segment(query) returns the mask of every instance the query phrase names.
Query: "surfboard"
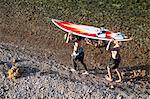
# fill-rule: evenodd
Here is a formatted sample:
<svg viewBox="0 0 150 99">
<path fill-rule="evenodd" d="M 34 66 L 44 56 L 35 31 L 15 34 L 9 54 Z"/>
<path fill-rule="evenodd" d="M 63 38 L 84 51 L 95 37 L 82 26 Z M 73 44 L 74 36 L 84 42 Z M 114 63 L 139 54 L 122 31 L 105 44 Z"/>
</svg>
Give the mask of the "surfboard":
<svg viewBox="0 0 150 99">
<path fill-rule="evenodd" d="M 127 38 L 129 37 L 125 36 L 125 34 L 121 32 L 114 33 L 111 31 L 109 31 L 109 30 L 102 27 L 98 28 L 93 26 L 83 25 L 75 24 L 70 22 L 58 20 L 56 19 L 52 19 L 51 21 L 58 27 L 63 30 L 69 33 L 73 33 L 72 34 L 87 38 L 102 40 L 106 40 L 109 41 L 113 39 L 119 41 L 125 41 L 132 40 L 132 38 Z"/>
</svg>

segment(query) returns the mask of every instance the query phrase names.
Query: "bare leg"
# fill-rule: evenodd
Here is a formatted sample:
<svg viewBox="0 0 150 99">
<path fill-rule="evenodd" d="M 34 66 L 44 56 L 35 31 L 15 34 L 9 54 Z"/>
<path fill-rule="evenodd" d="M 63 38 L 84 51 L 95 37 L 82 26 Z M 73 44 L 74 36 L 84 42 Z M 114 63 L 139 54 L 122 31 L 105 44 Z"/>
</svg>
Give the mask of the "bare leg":
<svg viewBox="0 0 150 99">
<path fill-rule="evenodd" d="M 116 71 L 119 78 L 119 80 L 114 81 L 116 82 L 121 82 L 122 80 L 120 72 L 119 73 L 118 69 L 115 69 L 115 71 Z"/>
<path fill-rule="evenodd" d="M 107 65 L 108 76 L 105 76 L 106 80 L 111 81 L 113 81 L 112 78 L 111 72 L 109 67 Z"/>
</svg>

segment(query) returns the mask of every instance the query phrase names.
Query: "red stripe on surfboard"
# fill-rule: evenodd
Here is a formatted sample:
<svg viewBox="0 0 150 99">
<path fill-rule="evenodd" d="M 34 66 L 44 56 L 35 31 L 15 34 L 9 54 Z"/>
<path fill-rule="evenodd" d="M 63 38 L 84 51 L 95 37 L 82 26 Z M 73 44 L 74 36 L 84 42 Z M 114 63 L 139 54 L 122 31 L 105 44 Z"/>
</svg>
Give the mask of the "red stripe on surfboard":
<svg viewBox="0 0 150 99">
<path fill-rule="evenodd" d="M 58 25 L 58 23 L 65 24 L 73 24 L 68 22 L 67 22 L 63 21 L 65 22 L 56 22 Z"/>
<path fill-rule="evenodd" d="M 71 31 L 77 33 L 84 35 L 93 37 L 97 37 L 97 35 L 95 34 L 91 34 L 84 32 L 82 32 L 79 30 L 78 29 L 67 26 L 63 25 L 66 24 L 68 25 L 73 23 L 65 22 L 57 22 L 55 21 L 57 24 L 63 28 Z"/>
<path fill-rule="evenodd" d="M 109 31 L 104 32 L 106 33 L 106 38 L 108 39 L 112 39 L 111 34 L 113 33 Z"/>
</svg>

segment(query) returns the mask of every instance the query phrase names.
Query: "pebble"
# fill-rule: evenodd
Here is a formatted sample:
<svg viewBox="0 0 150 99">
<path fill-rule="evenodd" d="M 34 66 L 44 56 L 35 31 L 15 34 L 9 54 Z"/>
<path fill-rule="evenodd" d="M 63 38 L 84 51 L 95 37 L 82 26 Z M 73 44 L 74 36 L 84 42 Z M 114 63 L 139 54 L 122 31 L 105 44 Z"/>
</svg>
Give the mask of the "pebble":
<svg viewBox="0 0 150 99">
<path fill-rule="evenodd" d="M 4 89 L 0 88 L 0 96 L 4 95 Z"/>
</svg>

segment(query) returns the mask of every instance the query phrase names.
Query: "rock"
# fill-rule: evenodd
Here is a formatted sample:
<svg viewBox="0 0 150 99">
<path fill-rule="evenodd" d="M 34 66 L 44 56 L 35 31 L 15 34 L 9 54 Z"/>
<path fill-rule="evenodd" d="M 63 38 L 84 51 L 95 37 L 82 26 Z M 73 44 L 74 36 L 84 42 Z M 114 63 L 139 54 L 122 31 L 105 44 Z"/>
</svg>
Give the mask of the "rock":
<svg viewBox="0 0 150 99">
<path fill-rule="evenodd" d="M 3 96 L 4 94 L 4 89 L 0 88 L 0 96 Z"/>
<path fill-rule="evenodd" d="M 112 85 L 109 87 L 112 89 L 116 88 Z"/>
</svg>

